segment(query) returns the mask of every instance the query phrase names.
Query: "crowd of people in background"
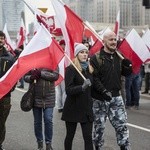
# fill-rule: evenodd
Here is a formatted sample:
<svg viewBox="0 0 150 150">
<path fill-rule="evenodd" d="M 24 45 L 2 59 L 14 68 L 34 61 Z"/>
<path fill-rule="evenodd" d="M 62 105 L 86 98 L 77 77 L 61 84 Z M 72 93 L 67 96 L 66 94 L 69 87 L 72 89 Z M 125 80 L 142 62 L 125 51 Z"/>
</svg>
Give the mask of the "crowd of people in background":
<svg viewBox="0 0 150 150">
<path fill-rule="evenodd" d="M 103 40 L 104 46 L 97 53 L 92 56 L 89 55 L 90 48 L 91 46 L 88 40 L 83 39 L 82 43 L 76 43 L 74 46 L 74 56 L 73 63 L 66 67 L 65 76 L 64 80 L 55 87 L 55 81 L 57 81 L 59 77 L 59 67 L 54 71 L 43 68 L 36 68 L 32 70 L 19 80 L 19 84 L 18 88 L 24 88 L 24 81 L 29 83 L 29 89 L 32 83 L 34 86 L 34 104 L 33 109 L 34 127 L 34 131 L 37 143 L 37 150 L 43 150 L 43 144 L 45 141 L 46 150 L 53 150 L 52 144 L 53 136 L 53 112 L 55 105 L 56 100 L 56 107 L 59 113 L 63 113 L 61 119 L 65 121 L 66 133 L 64 144 L 64 150 L 72 150 L 72 144 L 78 123 L 80 123 L 84 141 L 84 150 L 102 150 L 104 145 L 104 140 L 105 124 L 108 118 L 116 133 L 117 143 L 121 150 L 131 150 L 131 144 L 129 138 L 129 130 L 127 126 L 127 116 L 126 109 L 131 109 L 140 110 L 140 90 L 142 94 L 149 94 L 150 86 L 150 61 L 147 62 L 139 67 L 137 72 L 131 72 L 131 68 L 132 62 L 125 58 L 122 61 L 116 52 L 117 50 L 117 41 L 115 32 L 110 31 L 104 35 Z M 8 52 L 4 46 L 5 44 L 5 34 L 0 30 L 0 77 L 2 77 L 19 56 L 23 49 L 23 46 L 16 50 L 15 51 L 16 56 L 14 57 Z M 11 93 L 14 89 L 14 88 L 0 100 L 0 150 L 4 150 L 2 146 L 5 138 L 6 129 L 5 124 L 11 108 Z M 65 42 L 63 39 L 58 42 L 64 51 L 65 49 Z M 142 91 L 142 81 L 144 81 L 145 87 L 144 91 Z M 42 118 L 44 118 L 44 135 L 42 128 L 43 123 Z M 123 66 L 126 70 L 126 76 L 122 71 Z M 8 66 L 3 65 L 8 61 Z M 75 69 L 74 65 L 76 66 L 78 70 Z M 85 79 L 80 74 L 81 72 Z"/>
</svg>

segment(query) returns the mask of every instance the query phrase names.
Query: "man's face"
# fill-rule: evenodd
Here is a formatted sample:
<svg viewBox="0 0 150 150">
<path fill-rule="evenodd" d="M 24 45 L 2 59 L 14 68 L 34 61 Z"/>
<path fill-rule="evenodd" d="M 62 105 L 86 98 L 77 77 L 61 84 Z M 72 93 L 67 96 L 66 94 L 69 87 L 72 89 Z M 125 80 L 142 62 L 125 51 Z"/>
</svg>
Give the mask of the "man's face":
<svg viewBox="0 0 150 150">
<path fill-rule="evenodd" d="M 105 48 L 111 52 L 114 52 L 116 50 L 117 44 L 116 35 L 112 32 L 108 34 L 104 39 L 104 44 Z"/>
<path fill-rule="evenodd" d="M 5 42 L 5 37 L 1 36 L 0 37 L 0 48 L 2 48 L 4 46 Z"/>
</svg>

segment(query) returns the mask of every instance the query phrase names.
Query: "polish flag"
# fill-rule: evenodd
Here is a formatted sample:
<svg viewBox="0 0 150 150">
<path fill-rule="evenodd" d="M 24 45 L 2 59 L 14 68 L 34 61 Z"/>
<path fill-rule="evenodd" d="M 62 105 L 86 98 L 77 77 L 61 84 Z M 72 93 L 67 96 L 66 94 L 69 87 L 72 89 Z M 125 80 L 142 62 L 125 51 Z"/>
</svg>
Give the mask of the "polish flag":
<svg viewBox="0 0 150 150">
<path fill-rule="evenodd" d="M 95 54 L 96 52 L 100 51 L 100 50 L 103 46 L 103 45 L 102 41 L 101 41 L 97 39 L 93 46 L 90 48 L 89 55 L 91 56 Z"/>
<path fill-rule="evenodd" d="M 19 57 L 13 65 L 6 73 L 3 77 L 0 78 L 0 87 L 2 87 L 0 91 L 0 99 L 11 90 L 11 89 L 22 76 L 32 69 L 37 68 L 47 68 L 53 70 L 55 70 L 58 66 L 59 63 L 64 56 L 64 53 L 62 49 L 58 44 L 51 36 L 50 34 L 44 26 L 41 26 L 41 27 L 34 36 L 29 43 L 22 52 Z"/>
<path fill-rule="evenodd" d="M 18 48 L 22 45 L 24 45 L 26 32 L 25 26 L 22 18 L 21 19 L 21 24 L 19 32 L 17 39 L 17 48 Z"/>
<path fill-rule="evenodd" d="M 140 36 L 138 34 L 135 30 L 136 29 L 132 29 L 125 38 L 122 42 L 118 48 L 122 54 L 123 54 L 125 58 L 127 58 L 132 61 L 133 71 L 133 73 L 138 73 L 139 70 L 141 65 L 149 58 L 150 58 L 150 53 L 147 47 Z"/>
<path fill-rule="evenodd" d="M 118 41 L 119 37 L 119 33 L 120 23 L 120 11 L 119 9 L 117 16 L 115 24 L 114 31 L 116 33 L 117 39 Z"/>
<path fill-rule="evenodd" d="M 72 10 L 65 5 L 62 1 L 58 0 L 51 0 L 51 2 L 54 8 L 56 15 L 57 18 L 59 22 L 63 35 L 66 44 L 65 51 L 66 53 L 71 59 L 74 58 L 74 43 L 81 43 L 83 38 L 84 27 L 83 22 Z"/>
<path fill-rule="evenodd" d="M 9 51 L 15 56 L 14 49 L 16 49 L 16 48 L 11 39 L 7 29 L 7 24 L 5 24 L 3 31 L 4 32 L 6 37 L 5 41 L 6 47 L 8 50 Z"/>
<path fill-rule="evenodd" d="M 142 38 L 144 42 L 148 47 L 150 50 L 150 30 L 148 28 L 144 34 L 143 34 Z"/>
<path fill-rule="evenodd" d="M 150 30 L 148 28 L 144 34 L 143 34 L 142 38 L 147 47 L 148 47 L 150 53 Z M 150 61 L 150 57 L 149 59 L 146 61 Z"/>
</svg>

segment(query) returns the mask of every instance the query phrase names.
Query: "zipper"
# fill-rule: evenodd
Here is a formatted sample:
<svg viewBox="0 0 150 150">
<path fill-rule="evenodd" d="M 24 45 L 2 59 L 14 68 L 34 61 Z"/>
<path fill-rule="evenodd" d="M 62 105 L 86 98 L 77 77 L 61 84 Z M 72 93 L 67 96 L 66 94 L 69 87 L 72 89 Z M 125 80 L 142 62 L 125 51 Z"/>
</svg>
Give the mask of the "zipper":
<svg viewBox="0 0 150 150">
<path fill-rule="evenodd" d="M 3 72 L 5 72 L 6 68 L 6 65 L 7 61 L 5 61 L 4 64 L 3 68 Z"/>
</svg>

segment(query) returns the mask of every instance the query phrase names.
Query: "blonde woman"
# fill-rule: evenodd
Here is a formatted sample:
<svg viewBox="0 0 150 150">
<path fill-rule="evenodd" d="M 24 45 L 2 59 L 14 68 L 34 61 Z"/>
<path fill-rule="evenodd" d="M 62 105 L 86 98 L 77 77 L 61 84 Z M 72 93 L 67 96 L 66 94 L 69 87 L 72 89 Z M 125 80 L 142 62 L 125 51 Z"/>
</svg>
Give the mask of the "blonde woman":
<svg viewBox="0 0 150 150">
<path fill-rule="evenodd" d="M 81 43 L 78 43 L 75 47 L 75 53 L 74 51 L 75 58 L 73 62 L 80 72 L 85 76 L 86 80 L 83 79 L 74 67 L 75 66 L 71 65 L 66 68 L 65 78 L 65 82 L 66 88 L 65 86 L 67 96 L 66 99 L 64 107 L 62 116 L 62 120 L 64 120 L 66 125 L 66 137 L 64 143 L 65 150 L 72 150 L 72 144 L 74 136 L 76 131 L 77 123 L 80 123 L 82 130 L 83 137 L 85 150 L 93 150 L 92 137 L 93 114 L 92 107 L 91 88 L 92 80 L 92 74 L 93 70 L 88 61 L 88 54 L 89 52 L 86 46 Z"/>
</svg>

